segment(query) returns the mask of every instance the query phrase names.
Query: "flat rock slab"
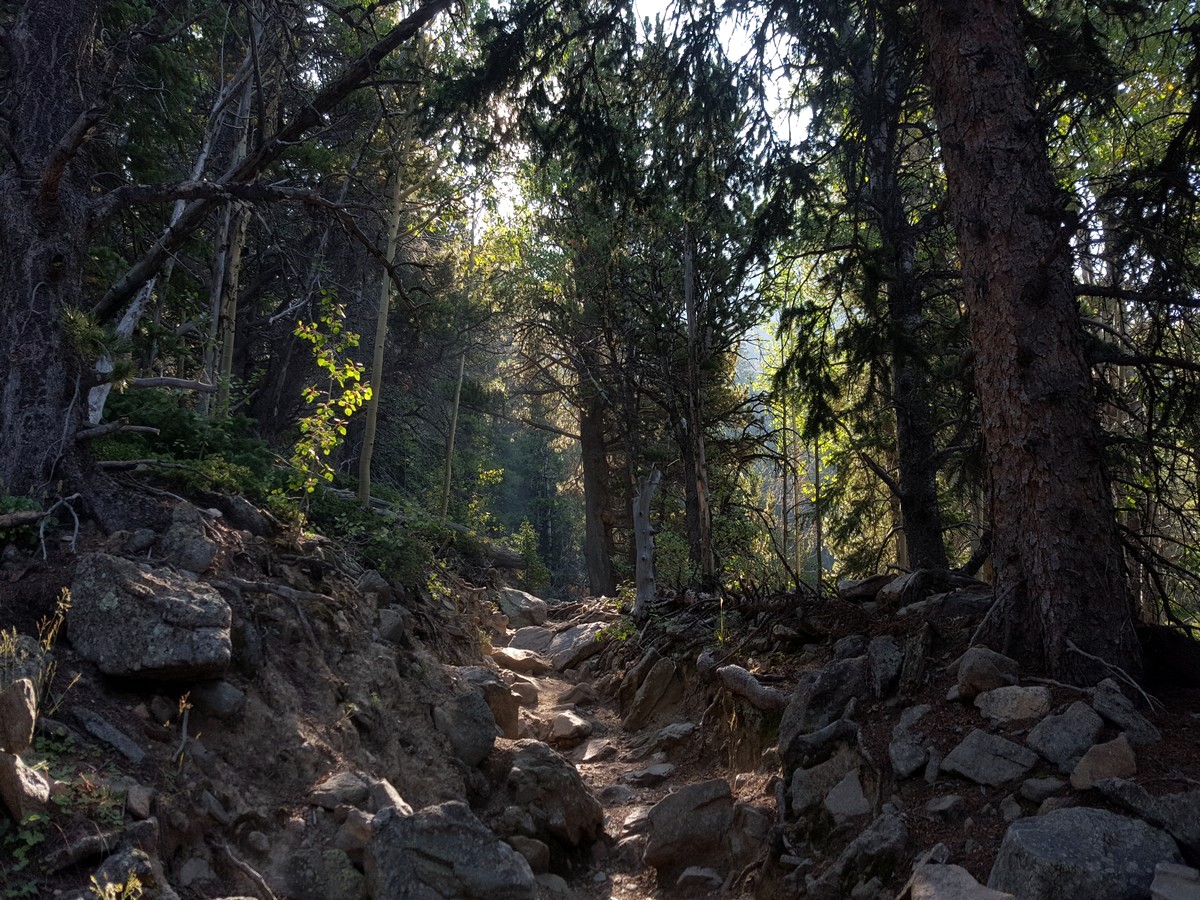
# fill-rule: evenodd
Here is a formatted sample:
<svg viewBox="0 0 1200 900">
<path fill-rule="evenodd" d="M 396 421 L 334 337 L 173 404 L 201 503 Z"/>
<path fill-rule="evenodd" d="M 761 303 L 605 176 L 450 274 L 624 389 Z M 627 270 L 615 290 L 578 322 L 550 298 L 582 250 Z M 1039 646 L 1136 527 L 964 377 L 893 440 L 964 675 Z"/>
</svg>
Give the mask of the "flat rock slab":
<svg viewBox="0 0 1200 900">
<path fill-rule="evenodd" d="M 676 766 L 670 763 L 659 763 L 643 769 L 626 772 L 621 778 L 628 783 L 640 787 L 650 787 L 662 783 L 674 773 Z"/>
<path fill-rule="evenodd" d="M 75 717 L 89 734 L 112 747 L 135 764 L 139 764 L 146 758 L 146 753 L 127 735 L 98 714 L 85 708 L 79 707 L 74 710 Z"/>
<path fill-rule="evenodd" d="M 1009 724 L 1041 719 L 1051 711 L 1051 694 L 1049 688 L 1042 686 L 1014 686 L 1000 687 L 978 694 L 975 699 L 975 705 L 984 717 L 996 724 Z"/>
<path fill-rule="evenodd" d="M 1151 900 L 1200 900 L 1200 871 L 1190 867 L 1161 862 L 1156 868 L 1154 879 L 1151 886 Z"/>
<path fill-rule="evenodd" d="M 1092 706 L 1099 715 L 1119 728 L 1125 733 L 1130 743 L 1136 746 L 1154 744 L 1161 740 L 1161 734 L 1157 728 L 1137 710 L 1132 702 L 1121 691 L 1116 682 L 1111 679 L 1104 679 L 1097 687 L 1092 700 Z"/>
<path fill-rule="evenodd" d="M 72 589 L 72 608 L 67 619 L 68 638 L 77 652 L 110 676 L 197 681 L 222 677 L 230 665 L 231 654 L 231 609 L 211 587 L 164 569 L 155 569 L 105 554 L 87 554 L 80 559 Z"/>
<path fill-rule="evenodd" d="M 1133 900 L 1147 896 L 1159 862 L 1180 863 L 1181 859 L 1174 840 L 1164 832 L 1141 821 L 1100 809 L 1072 808 L 1020 820 L 1009 826 L 988 879 L 988 887 L 1014 894 L 1024 900 Z"/>
<path fill-rule="evenodd" d="M 1024 776 L 1037 762 L 1037 755 L 1028 749 L 998 736 L 976 729 L 949 753 L 941 765 L 941 769 L 959 774 L 977 783 L 992 786 L 998 786 Z"/>
<path fill-rule="evenodd" d="M 604 622 L 594 622 L 570 627 L 554 636 L 545 650 L 545 655 L 549 658 L 554 669 L 560 672 L 575 667 L 603 650 L 608 640 L 602 635 L 608 623 Z"/>
<path fill-rule="evenodd" d="M 1106 778 L 1129 778 L 1136 774 L 1137 766 L 1134 752 L 1126 736 L 1122 734 L 1112 741 L 1094 745 L 1084 755 L 1071 774 L 1070 782 L 1073 788 L 1080 791 L 1090 789 L 1099 781 Z"/>
<path fill-rule="evenodd" d="M 516 649 L 530 650 L 540 653 L 544 652 L 550 645 L 555 636 L 555 632 L 549 628 L 537 626 L 520 627 L 515 633 L 507 645 L 511 648 Z"/>
<path fill-rule="evenodd" d="M 538 675 L 544 674 L 550 671 L 551 667 L 548 661 L 535 651 L 508 647 L 495 649 L 492 654 L 492 658 L 500 668 L 515 672 L 519 674 Z"/>
</svg>

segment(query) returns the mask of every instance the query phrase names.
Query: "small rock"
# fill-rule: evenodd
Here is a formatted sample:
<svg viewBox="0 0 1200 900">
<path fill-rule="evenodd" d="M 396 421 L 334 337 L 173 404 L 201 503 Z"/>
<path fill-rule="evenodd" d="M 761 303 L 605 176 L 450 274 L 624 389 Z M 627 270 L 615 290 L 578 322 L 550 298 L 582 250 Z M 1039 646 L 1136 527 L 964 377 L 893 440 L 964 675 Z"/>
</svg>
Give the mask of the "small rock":
<svg viewBox="0 0 1200 900">
<path fill-rule="evenodd" d="M 1071 796 L 1053 796 L 1045 799 L 1040 805 L 1036 814 L 1039 816 L 1045 816 L 1049 814 L 1060 810 L 1074 807 L 1079 805 L 1075 797 Z"/>
<path fill-rule="evenodd" d="M 890 635 L 880 635 L 870 641 L 867 652 L 870 670 L 871 686 L 876 697 L 881 698 L 889 696 L 897 687 L 903 660 L 903 654 L 895 638 Z"/>
<path fill-rule="evenodd" d="M 598 702 L 598 697 L 594 688 L 586 682 L 580 682 L 561 694 L 556 699 L 556 704 L 562 706 L 573 705 L 586 706 L 593 705 Z"/>
<path fill-rule="evenodd" d="M 551 728 L 550 739 L 551 743 L 567 746 L 573 746 L 591 734 L 593 727 L 590 722 L 572 711 L 563 711 L 555 715 L 551 721 Z"/>
<path fill-rule="evenodd" d="M 642 833 L 648 828 L 649 820 L 650 806 L 640 806 L 632 810 L 626 817 L 623 822 L 622 829 L 622 835 L 638 834 Z"/>
<path fill-rule="evenodd" d="M 567 897 L 571 897 L 571 891 L 567 882 L 561 876 L 547 872 L 537 876 L 536 881 L 537 885 L 552 896 Z"/>
<path fill-rule="evenodd" d="M 587 743 L 580 759 L 580 763 L 597 763 L 611 759 L 617 755 L 617 747 L 608 739 L 593 739 Z"/>
<path fill-rule="evenodd" d="M 980 693 L 1004 686 L 1016 685 L 1018 678 L 1018 665 L 1015 660 L 984 647 L 975 646 L 968 649 L 960 661 L 956 682 L 961 700 L 971 700 Z"/>
<path fill-rule="evenodd" d="M 1084 755 L 1072 772 L 1070 779 L 1071 786 L 1076 790 L 1086 790 L 1094 786 L 1097 781 L 1106 778 L 1130 778 L 1137 773 L 1136 758 L 1126 736 L 1122 733 L 1114 740 L 1092 746 Z"/>
<path fill-rule="evenodd" d="M 361 806 L 370 796 L 370 789 L 366 781 L 356 773 L 348 772 L 340 772 L 331 776 L 313 788 L 306 797 L 309 804 L 329 810 L 333 810 L 339 806 Z"/>
<path fill-rule="evenodd" d="M 1200 900 L 1200 871 L 1187 866 L 1163 862 L 1156 866 L 1154 879 L 1151 885 L 1151 900 Z"/>
<path fill-rule="evenodd" d="M 715 870 L 711 868 L 696 866 L 690 866 L 685 869 L 676 881 L 676 889 L 687 891 L 701 891 L 706 892 L 719 890 L 723 882 L 722 876 Z"/>
<path fill-rule="evenodd" d="M 903 711 L 897 725 L 893 730 L 893 739 L 888 748 L 889 759 L 897 776 L 901 778 L 909 777 L 925 766 L 928 756 L 928 751 L 922 739 L 911 733 L 910 729 L 931 709 L 926 703 Z"/>
<path fill-rule="evenodd" d="M 514 835 L 505 839 L 508 844 L 525 858 L 529 864 L 532 871 L 537 875 L 549 871 L 551 857 L 549 846 L 542 841 L 521 835 Z"/>
<path fill-rule="evenodd" d="M 155 791 L 149 787 L 135 782 L 127 785 L 126 790 L 126 809 L 133 818 L 142 820 L 150 818 L 152 813 L 153 802 L 156 795 Z"/>
<path fill-rule="evenodd" d="M 1062 791 L 1066 786 L 1066 781 L 1051 776 L 1027 779 L 1022 785 L 1020 791 L 1021 797 L 1034 803 L 1040 803 L 1049 797 Z"/>
<path fill-rule="evenodd" d="M 960 795 L 952 794 L 933 798 L 926 805 L 925 809 L 927 814 L 936 819 L 948 822 L 958 821 L 964 817 L 966 809 L 964 800 Z"/>
<path fill-rule="evenodd" d="M 340 827 L 334 839 L 333 846 L 337 849 L 344 851 L 354 859 L 361 859 L 361 854 L 371 840 L 373 817 L 358 809 L 350 808 L 347 817 Z"/>
<path fill-rule="evenodd" d="M 659 712 L 670 708 L 682 698 L 683 686 L 674 662 L 667 658 L 661 658 L 651 667 L 635 694 L 627 712 L 622 720 L 622 727 L 627 731 L 638 730 Z"/>
<path fill-rule="evenodd" d="M 433 706 L 433 720 L 436 731 L 446 736 L 455 755 L 470 768 L 476 766 L 488 756 L 494 745 L 498 730 L 494 716 L 480 689 L 474 688 L 457 694 L 447 701 Z"/>
<path fill-rule="evenodd" d="M 536 706 L 539 699 L 539 691 L 535 685 L 523 682 L 514 682 L 510 687 L 511 692 L 518 697 L 522 705 L 527 706 Z"/>
<path fill-rule="evenodd" d="M 1023 816 L 1024 812 L 1020 804 L 1012 794 L 1004 798 L 1000 804 L 1000 813 L 1005 822 L 1010 824 Z"/>
<path fill-rule="evenodd" d="M 412 807 L 402 797 L 388 779 L 372 778 L 368 780 L 370 808 L 376 813 L 389 808 L 395 809 L 399 815 L 411 815 L 413 811 Z"/>
<path fill-rule="evenodd" d="M 853 769 L 828 793 L 823 802 L 824 807 L 830 814 L 837 825 L 855 817 L 866 815 L 871 812 L 871 806 L 864 793 L 859 777 L 858 769 Z"/>
<path fill-rule="evenodd" d="M 633 790 L 626 785 L 622 784 L 613 784 L 605 787 L 598 794 L 599 800 L 606 806 L 621 806 L 629 803 L 636 799 L 636 795 Z"/>
<path fill-rule="evenodd" d="M 856 771 L 863 762 L 862 758 L 854 748 L 843 745 L 827 760 L 815 766 L 805 769 L 798 769 L 793 773 L 790 790 L 791 811 L 794 815 L 799 816 L 816 807 L 833 788 L 851 771 Z"/>
<path fill-rule="evenodd" d="M 41 773 L 25 765 L 19 757 L 0 751 L 0 805 L 6 808 L 15 821 L 20 822 L 31 813 L 45 811 L 51 795 L 51 782 Z"/>
<path fill-rule="evenodd" d="M 621 779 L 637 787 L 650 787 L 661 783 L 673 774 L 676 767 L 670 763 L 660 763 L 648 767 L 644 769 L 626 772 Z"/>
<path fill-rule="evenodd" d="M 975 705 L 984 717 L 995 724 L 1007 725 L 1042 718 L 1050 712 L 1051 694 L 1048 688 L 1041 686 L 1003 686 L 978 694 L 975 699 Z"/>
<path fill-rule="evenodd" d="M 864 655 L 867 651 L 867 641 L 863 635 L 854 634 L 843 637 L 834 644 L 833 651 L 833 658 L 839 660 L 859 657 Z"/>
<path fill-rule="evenodd" d="M 1103 722 L 1087 703 L 1076 701 L 1063 713 L 1046 717 L 1031 730 L 1026 739 L 1026 744 L 1044 758 L 1057 765 L 1062 773 L 1069 774 L 1087 750 L 1095 744 L 1103 728 Z"/>
<path fill-rule="evenodd" d="M 548 609 L 547 602 L 517 588 L 506 587 L 499 590 L 497 599 L 501 612 L 509 618 L 510 627 L 516 629 L 532 626 L 541 626 L 547 619 Z"/>
<path fill-rule="evenodd" d="M 240 714 L 245 705 L 245 694 L 229 682 L 223 680 L 198 685 L 191 690 L 190 699 L 199 711 L 223 720 L 232 720 Z"/>
<path fill-rule="evenodd" d="M 112 747 L 135 764 L 140 764 L 145 758 L 146 754 L 137 744 L 122 731 L 114 726 L 97 713 L 82 707 L 75 707 L 74 714 L 89 734 Z"/>
<path fill-rule="evenodd" d="M 1037 764 L 1037 756 L 1029 750 L 1003 738 L 975 728 L 942 762 L 941 769 L 959 774 L 977 783 L 992 786 L 999 786 L 1022 776 Z"/>
<path fill-rule="evenodd" d="M 726 833 L 733 820 L 733 800 L 729 785 L 723 778 L 685 786 L 661 800 L 650 810 L 644 863 L 662 869 L 683 868 L 712 861 L 720 856 Z"/>
<path fill-rule="evenodd" d="M 1017 900 L 1014 895 L 993 890 L 980 884 L 961 866 L 940 864 L 936 865 L 925 864 L 917 867 L 911 883 L 911 900 Z"/>
<path fill-rule="evenodd" d="M 517 649 L 508 647 L 495 649 L 492 654 L 492 658 L 500 668 L 523 674 L 540 675 L 549 672 L 551 667 L 549 663 L 537 653 L 531 650 Z"/>
<path fill-rule="evenodd" d="M 1154 744 L 1161 740 L 1161 732 L 1140 713 L 1112 679 L 1104 679 L 1096 688 L 1092 701 L 1092 706 L 1099 715 L 1116 726 L 1124 732 L 1132 745 L 1139 746 Z"/>
<path fill-rule="evenodd" d="M 837 590 L 842 599 L 852 602 L 874 601 L 881 588 L 895 580 L 897 576 L 886 574 L 880 574 L 857 580 L 842 580 L 838 582 Z"/>
<path fill-rule="evenodd" d="M 36 718 L 37 699 L 33 681 L 22 677 L 7 685 L 0 693 L 0 751 L 18 755 L 24 752 L 32 743 Z"/>
</svg>

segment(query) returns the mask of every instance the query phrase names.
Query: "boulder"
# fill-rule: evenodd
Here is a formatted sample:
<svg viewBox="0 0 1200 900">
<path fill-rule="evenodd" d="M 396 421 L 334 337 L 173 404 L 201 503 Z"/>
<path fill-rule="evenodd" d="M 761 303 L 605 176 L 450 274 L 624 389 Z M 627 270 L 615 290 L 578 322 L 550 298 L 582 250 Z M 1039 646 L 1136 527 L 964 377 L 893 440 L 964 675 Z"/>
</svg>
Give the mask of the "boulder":
<svg viewBox="0 0 1200 900">
<path fill-rule="evenodd" d="M 550 671 L 551 667 L 549 663 L 535 651 L 522 649 L 515 649 L 511 647 L 498 648 L 493 651 L 492 658 L 500 668 L 521 674 L 540 675 Z"/>
<path fill-rule="evenodd" d="M 156 569 L 104 554 L 88 554 L 80 558 L 72 591 L 72 607 L 67 618 L 68 638 L 77 652 L 107 675 L 193 681 L 219 678 L 226 672 L 231 660 L 231 609 L 212 588 L 164 569 Z"/>
<path fill-rule="evenodd" d="M 333 810 L 340 806 L 362 806 L 370 795 L 370 785 L 362 776 L 356 773 L 343 771 L 332 775 L 314 787 L 307 795 L 307 803 L 329 810 Z"/>
<path fill-rule="evenodd" d="M 1094 786 L 1099 780 L 1109 778 L 1129 778 L 1136 774 L 1137 768 L 1135 755 L 1125 735 L 1121 734 L 1114 740 L 1092 746 L 1084 755 L 1071 773 L 1070 784 L 1076 790 L 1086 790 Z"/>
<path fill-rule="evenodd" d="M 939 821 L 950 822 L 958 821 L 964 818 L 966 813 L 965 802 L 959 794 L 951 794 L 932 798 L 926 803 L 925 812 L 931 818 Z"/>
<path fill-rule="evenodd" d="M 549 658 L 554 669 L 560 672 L 576 667 L 586 660 L 602 651 L 608 640 L 601 634 L 608 625 L 604 622 L 594 622 L 570 627 L 554 636 L 545 650 L 545 655 Z"/>
<path fill-rule="evenodd" d="M 874 601 L 881 588 L 896 580 L 896 576 L 888 574 L 880 574 L 857 580 L 844 579 L 838 582 L 837 591 L 842 599 L 851 602 L 867 602 Z"/>
<path fill-rule="evenodd" d="M 517 588 L 505 587 L 498 590 L 497 599 L 501 612 L 508 617 L 510 628 L 517 629 L 533 626 L 541 626 L 546 622 L 548 611 L 547 602 Z"/>
<path fill-rule="evenodd" d="M 1046 717 L 1031 730 L 1026 739 L 1026 744 L 1044 758 L 1057 765 L 1064 774 L 1069 774 L 1089 748 L 1095 744 L 1103 729 L 1103 722 L 1088 704 L 1077 700 L 1063 713 Z"/>
<path fill-rule="evenodd" d="M 369 881 L 373 888 L 371 896 L 380 900 L 532 900 L 536 895 L 536 882 L 529 864 L 521 854 L 500 840 L 476 818 L 465 803 L 455 801 L 427 808 L 411 816 L 403 816 L 390 809 L 378 813 L 373 822 L 374 840 L 368 860 Z"/>
<path fill-rule="evenodd" d="M 618 751 L 616 746 L 612 741 L 605 739 L 593 739 L 588 742 L 579 758 L 580 763 L 596 763 L 608 760 L 616 756 Z"/>
<path fill-rule="evenodd" d="M 619 708 L 622 714 L 627 713 L 636 696 L 638 690 L 651 670 L 663 657 L 652 647 L 641 657 L 636 664 L 627 669 L 621 679 L 617 692 Z M 715 671 L 716 663 L 710 668 Z"/>
<path fill-rule="evenodd" d="M 551 858 L 550 848 L 542 841 L 521 835 L 513 835 L 506 838 L 505 842 L 523 856 L 527 861 L 535 874 L 545 873 L 549 870 Z"/>
<path fill-rule="evenodd" d="M 867 653 L 868 648 L 866 639 L 863 635 L 856 634 L 846 636 L 835 642 L 833 649 L 833 658 L 838 660 L 859 657 Z"/>
<path fill-rule="evenodd" d="M 552 846 L 561 845 L 572 848 L 597 840 L 603 831 L 603 809 L 570 762 L 542 742 L 525 740 L 516 743 L 512 749 L 511 765 L 503 781 L 503 801 L 528 811 L 533 819 L 533 836 Z"/>
<path fill-rule="evenodd" d="M 45 811 L 50 800 L 51 784 L 44 774 L 25 765 L 19 757 L 0 751 L 0 806 L 7 810 L 14 820 L 19 822 L 32 813 Z"/>
<path fill-rule="evenodd" d="M 715 779 L 705 782 L 688 785 L 662 799 L 650 810 L 644 859 L 647 865 L 669 871 L 718 861 L 724 856 L 726 832 L 733 822 L 734 806 L 730 785 L 723 779 Z"/>
<path fill-rule="evenodd" d="M 856 749 L 847 745 L 843 745 L 828 759 L 817 765 L 804 769 L 798 769 L 793 773 L 790 788 L 791 809 L 793 814 L 798 817 L 812 809 L 822 802 L 829 792 L 851 772 L 857 772 L 863 761 Z"/>
<path fill-rule="evenodd" d="M 1024 776 L 1037 762 L 1037 755 L 1026 748 L 993 734 L 976 729 L 947 755 L 941 764 L 941 769 L 959 774 L 977 783 L 990 786 L 998 786 Z"/>
<path fill-rule="evenodd" d="M 1140 713 L 1112 679 L 1104 679 L 1096 688 L 1092 701 L 1092 707 L 1100 716 L 1123 731 L 1132 745 L 1142 746 L 1156 743 L 1162 739 L 1159 730 Z"/>
<path fill-rule="evenodd" d="M 624 781 L 639 787 L 652 787 L 660 784 L 671 776 L 676 771 L 676 765 L 669 763 L 658 763 L 639 770 L 626 771 L 621 777 Z"/>
<path fill-rule="evenodd" d="M 1155 796 L 1150 795 L 1140 784 L 1124 779 L 1115 778 L 1099 780 L 1094 786 L 1107 798 L 1133 814 L 1166 831 L 1194 858 L 1200 858 L 1200 790 Z"/>
<path fill-rule="evenodd" d="M 388 808 L 392 808 L 402 815 L 411 815 L 413 811 L 411 805 L 406 802 L 389 780 L 380 778 L 368 778 L 369 799 L 371 811 L 378 812 Z"/>
<path fill-rule="evenodd" d="M 1030 778 L 1023 782 L 1019 792 L 1021 797 L 1034 803 L 1040 803 L 1063 790 L 1067 783 L 1059 778 L 1051 776 L 1047 777 Z"/>
<path fill-rule="evenodd" d="M 1017 900 L 1013 894 L 993 890 L 978 883 L 968 871 L 960 866 L 947 864 L 925 864 L 917 867 L 912 878 L 910 890 L 910 900 Z"/>
<path fill-rule="evenodd" d="M 884 698 L 890 695 L 898 685 L 903 658 L 903 654 L 894 636 L 882 635 L 872 639 L 867 650 L 870 671 L 871 687 L 876 697 Z"/>
<path fill-rule="evenodd" d="M 481 691 L 498 727 L 505 738 L 514 739 L 518 738 L 520 697 L 514 693 L 494 670 L 480 666 L 469 666 L 456 669 L 456 674 L 461 681 Z"/>
<path fill-rule="evenodd" d="M 994 724 L 1007 725 L 1042 719 L 1051 711 L 1051 694 L 1049 688 L 1042 686 L 1017 686 L 1013 685 L 995 688 L 977 695 L 974 704 L 985 718 Z"/>
<path fill-rule="evenodd" d="M 589 721 L 571 710 L 565 710 L 554 715 L 551 721 L 550 742 L 554 744 L 569 747 L 575 746 L 592 733 L 593 726 Z"/>
<path fill-rule="evenodd" d="M 232 720 L 237 718 L 245 707 L 245 693 L 225 680 L 220 680 L 197 685 L 190 691 L 190 700 L 198 711 L 222 720 Z"/>
<path fill-rule="evenodd" d="M 288 858 L 286 878 L 291 892 L 288 896 L 304 896 L 319 897 L 323 900 L 365 900 L 368 896 L 366 882 L 362 874 L 353 864 L 345 851 L 333 847 L 299 849 Z M 219 882 L 218 877 L 205 865 L 198 873 L 203 879 Z M 187 887 L 187 879 L 181 876 L 181 883 Z M 201 895 L 198 890 L 188 896 Z"/>
<path fill-rule="evenodd" d="M 159 861 L 144 850 L 133 846 L 125 846 L 106 858 L 91 876 L 90 881 L 94 886 L 89 892 L 89 896 L 121 896 L 121 887 L 128 883 L 130 874 L 136 876 L 142 888 L 136 895 L 144 900 L 178 900 L 179 896 L 171 887 Z M 111 889 L 111 894 L 100 893 Z"/>
<path fill-rule="evenodd" d="M 934 597 L 930 597 L 924 612 L 926 620 L 935 623 L 948 619 L 964 617 L 979 619 L 986 615 L 996 599 L 992 585 L 982 584 L 974 584 Z"/>
<path fill-rule="evenodd" d="M 908 573 L 892 579 L 878 589 L 874 599 L 883 606 L 896 607 L 903 605 L 906 598 L 906 592 L 910 585 L 917 583 L 917 573 Z M 913 600 L 919 600 L 919 597 L 914 597 Z"/>
<path fill-rule="evenodd" d="M 960 699 L 971 700 L 980 693 L 1001 687 L 1015 685 L 1018 681 L 1018 665 L 1015 660 L 982 646 L 973 646 L 966 651 L 959 663 L 956 683 Z"/>
<path fill-rule="evenodd" d="M 832 817 L 835 823 L 839 825 L 850 819 L 869 814 L 871 810 L 871 805 L 864 793 L 857 767 L 850 772 L 829 791 L 823 802 L 823 807 Z"/>
<path fill-rule="evenodd" d="M 1169 835 L 1143 822 L 1100 809 L 1071 808 L 1014 822 L 1007 830 L 989 876 L 988 887 L 1014 894 L 1024 900 L 1133 900 L 1147 896 L 1159 862 L 1181 862 L 1177 847 Z"/>
<path fill-rule="evenodd" d="M 850 843 L 835 862 L 817 878 L 807 877 L 807 897 L 811 900 L 840 900 L 850 895 L 853 884 L 877 876 L 887 876 L 894 870 L 900 859 L 908 839 L 907 829 L 897 815 L 886 813 L 879 817 Z"/>
<path fill-rule="evenodd" d="M 1155 871 L 1154 879 L 1151 885 L 1151 900 L 1200 900 L 1200 871 L 1190 867 L 1168 863 L 1159 863 Z"/>
<path fill-rule="evenodd" d="M 795 738 L 817 731 L 842 717 L 851 701 L 868 694 L 868 663 L 865 655 L 856 658 L 833 661 L 823 669 L 805 674 L 801 679 L 782 716 L 779 732 L 779 745 L 786 760 L 789 754 L 788 747 Z"/>
<path fill-rule="evenodd" d="M 434 706 L 433 715 L 435 729 L 447 738 L 456 757 L 469 766 L 476 766 L 486 758 L 493 748 L 498 730 L 495 719 L 481 691 L 475 688 L 458 693 L 445 701 Z"/>
<path fill-rule="evenodd" d="M 535 626 L 526 626 L 518 629 L 509 641 L 508 646 L 513 649 L 534 651 L 536 653 L 542 653 L 547 650 L 555 636 L 554 630 L 545 627 Z"/>
<path fill-rule="evenodd" d="M 194 573 L 203 573 L 211 566 L 219 546 L 206 536 L 205 516 L 191 504 L 182 503 L 173 508 L 170 527 L 162 539 L 162 551 L 166 561 L 177 568 Z"/>
<path fill-rule="evenodd" d="M 0 751 L 16 755 L 23 753 L 32 743 L 36 718 L 37 702 L 36 693 L 33 682 L 26 678 L 20 678 L 7 685 L 0 693 Z"/>
<path fill-rule="evenodd" d="M 622 721 L 622 727 L 628 731 L 636 730 L 644 725 L 657 714 L 670 710 L 683 696 L 683 684 L 673 661 L 667 658 L 660 658 L 646 674 L 633 699 Z"/>
</svg>

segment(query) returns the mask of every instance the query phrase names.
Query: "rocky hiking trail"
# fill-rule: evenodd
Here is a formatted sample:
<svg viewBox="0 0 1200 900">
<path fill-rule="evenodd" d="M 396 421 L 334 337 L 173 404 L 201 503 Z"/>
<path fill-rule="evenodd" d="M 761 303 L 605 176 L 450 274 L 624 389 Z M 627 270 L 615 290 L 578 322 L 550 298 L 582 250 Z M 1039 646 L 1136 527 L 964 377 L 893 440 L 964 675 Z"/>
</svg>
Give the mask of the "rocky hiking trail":
<svg viewBox="0 0 1200 900">
<path fill-rule="evenodd" d="M 78 556 L 65 550 L 45 561 L 9 549 L 2 564 L 5 634 L 0 647 L 0 800 L 9 820 L 0 836 L 0 896 L 88 897 L 89 879 L 115 887 L 136 873 L 146 898 L 742 898 L 1021 898 L 1200 898 L 1200 691 L 1184 677 L 1139 688 L 1119 674 L 1088 690 L 1051 683 L 969 640 L 992 601 L 990 586 L 932 572 L 840 584 L 837 597 L 796 594 L 747 598 L 665 594 L 636 629 L 607 598 L 560 602 L 449 579 L 441 592 L 404 593 L 319 540 L 288 544 L 237 505 L 203 511 L 181 503 L 153 529 L 81 536 Z M 36 638 L 65 587 L 73 603 L 60 634 Z"/>
</svg>

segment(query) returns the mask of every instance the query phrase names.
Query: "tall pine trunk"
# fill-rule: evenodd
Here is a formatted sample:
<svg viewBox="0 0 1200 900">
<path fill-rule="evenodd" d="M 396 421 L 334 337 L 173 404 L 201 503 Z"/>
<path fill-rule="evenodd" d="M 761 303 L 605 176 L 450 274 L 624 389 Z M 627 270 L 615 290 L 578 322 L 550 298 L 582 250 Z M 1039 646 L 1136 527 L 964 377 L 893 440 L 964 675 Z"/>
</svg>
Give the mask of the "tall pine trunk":
<svg viewBox="0 0 1200 900">
<path fill-rule="evenodd" d="M 1134 635 L 1111 500 L 1101 458 L 1101 442 L 1090 370 L 1084 355 L 1082 326 L 1073 294 L 1070 231 L 1050 165 L 1042 125 L 1037 118 L 1017 0 L 917 0 L 960 254 L 990 478 L 998 604 L 989 624 L 1005 650 L 1063 680 L 1091 683 L 1108 674 L 1106 663 L 1136 674 L 1140 669 L 1140 651 Z"/>
<path fill-rule="evenodd" d="M 604 433 L 604 405 L 597 397 L 584 400 L 580 408 L 581 463 L 583 476 L 585 519 L 584 555 L 590 591 L 593 595 L 613 596 L 616 592 L 616 582 L 612 564 L 611 538 L 606 519 L 609 503 L 608 485 L 610 476 Z"/>
</svg>

